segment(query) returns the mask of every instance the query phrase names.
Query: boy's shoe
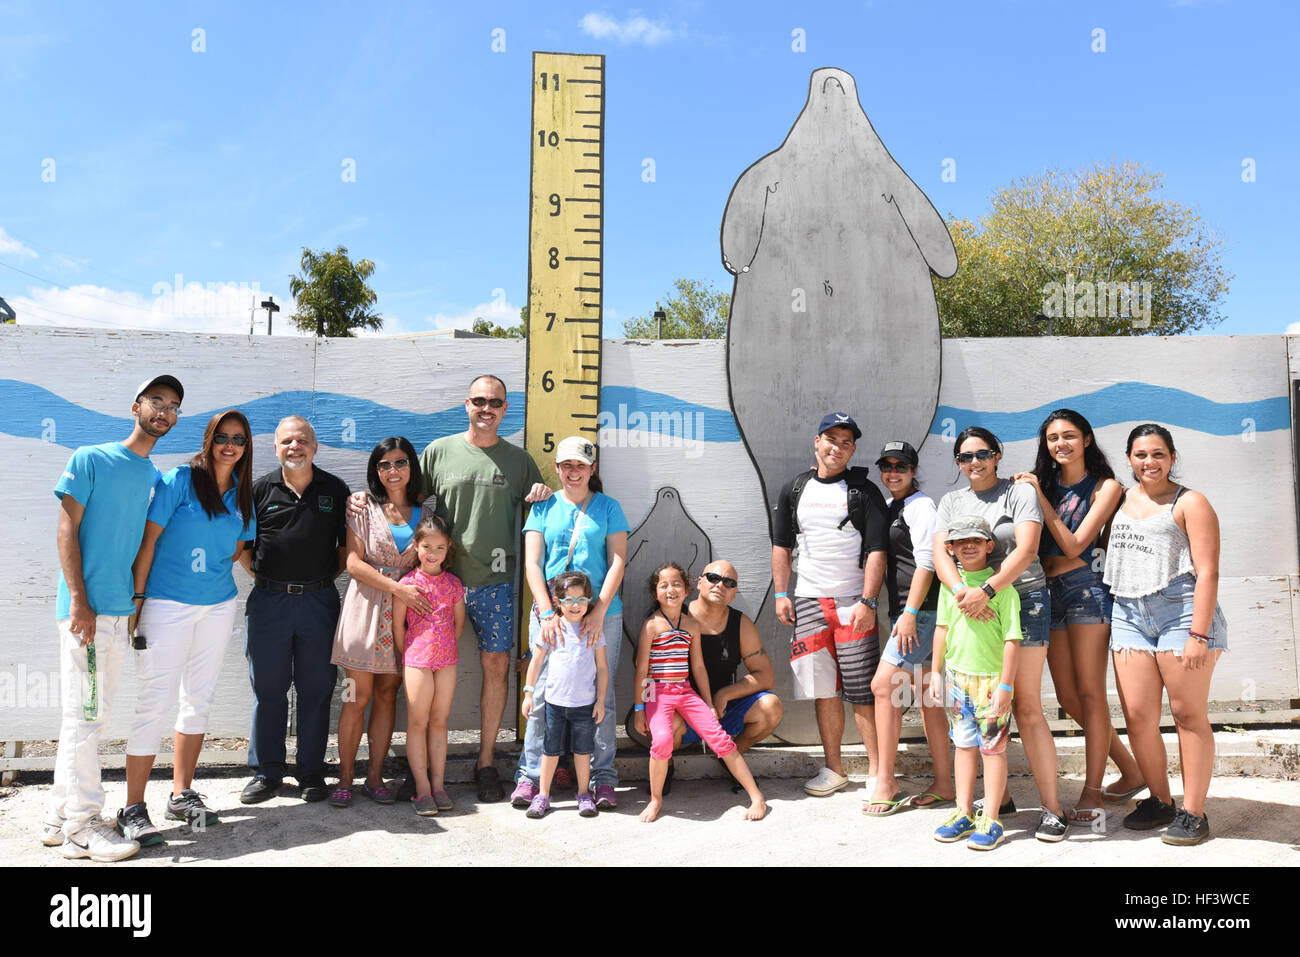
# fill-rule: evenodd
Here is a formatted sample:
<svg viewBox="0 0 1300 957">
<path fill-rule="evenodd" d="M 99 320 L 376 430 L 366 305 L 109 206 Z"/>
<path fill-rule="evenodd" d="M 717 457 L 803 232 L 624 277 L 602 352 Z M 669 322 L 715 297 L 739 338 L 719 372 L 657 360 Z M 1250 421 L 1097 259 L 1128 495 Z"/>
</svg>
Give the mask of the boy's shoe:
<svg viewBox="0 0 1300 957">
<path fill-rule="evenodd" d="M 1148 830 L 1165 826 L 1173 823 L 1177 815 L 1177 811 L 1173 803 L 1165 804 L 1156 797 L 1152 795 L 1139 802 L 1135 810 L 1128 814 L 1122 822 L 1127 829 Z"/>
<path fill-rule="evenodd" d="M 519 809 L 528 809 L 538 793 L 538 787 L 526 776 L 520 779 L 510 797 L 512 806 Z"/>
<path fill-rule="evenodd" d="M 93 861 L 102 863 L 115 862 L 128 858 L 137 853 L 140 845 L 135 841 L 122 837 L 114 825 L 105 820 L 98 814 L 88 821 L 86 826 L 75 834 L 66 837 L 59 848 L 62 856 L 69 859 L 89 858 Z"/>
<path fill-rule="evenodd" d="M 1053 812 L 1043 808 L 1041 812 L 1040 822 L 1035 832 L 1035 837 L 1041 841 L 1050 842 L 1059 842 L 1065 838 L 1068 828 L 1067 824 Z"/>
<path fill-rule="evenodd" d="M 824 797 L 836 792 L 847 786 L 849 782 L 848 778 L 835 772 L 827 767 L 823 767 L 816 776 L 805 783 L 804 788 L 805 792 L 812 796 L 819 797 Z"/>
<path fill-rule="evenodd" d="M 152 823 L 145 802 L 138 802 L 119 811 L 116 818 L 117 825 L 123 836 L 138 843 L 142 846 L 150 846 L 163 842 L 163 836 Z"/>
<path fill-rule="evenodd" d="M 538 793 L 532 800 L 526 812 L 527 817 L 535 819 L 539 819 L 543 817 L 549 812 L 550 806 L 550 802 L 549 798 Z"/>
<path fill-rule="evenodd" d="M 1004 839 L 1004 830 L 1000 822 L 981 815 L 976 819 L 976 828 L 967 841 L 967 847 L 977 850 L 991 850 L 998 846 Z"/>
<path fill-rule="evenodd" d="M 611 810 L 617 808 L 617 802 L 615 789 L 612 785 L 606 784 L 600 784 L 595 787 L 594 791 L 595 805 L 598 810 Z"/>
<path fill-rule="evenodd" d="M 583 817 L 595 817 L 598 813 L 595 801 L 591 794 L 585 792 L 578 795 L 577 804 L 579 814 Z"/>
<path fill-rule="evenodd" d="M 202 828 L 219 822 L 219 815 L 203 803 L 204 796 L 197 793 L 191 788 L 186 788 L 178 795 L 173 795 L 168 799 L 165 815 L 166 819 L 185 821 L 192 827 Z"/>
<path fill-rule="evenodd" d="M 969 836 L 976 828 L 975 822 L 959 809 L 952 812 L 949 816 L 934 832 L 934 839 L 939 842 L 953 843 Z"/>
<path fill-rule="evenodd" d="M 56 847 L 62 845 L 65 837 L 63 833 L 64 819 L 55 817 L 52 815 L 42 822 L 40 840 L 43 845 L 49 847 Z"/>
<path fill-rule="evenodd" d="M 413 799 L 412 804 L 417 815 L 428 817 L 437 815 L 439 810 L 432 795 L 426 795 Z"/>
<path fill-rule="evenodd" d="M 1163 843 L 1181 846 L 1196 845 L 1210 838 L 1210 830 L 1208 822 L 1208 815 L 1202 816 L 1197 816 L 1184 809 L 1177 810 L 1174 822 L 1167 829 L 1162 836 Z"/>
<path fill-rule="evenodd" d="M 1018 810 L 1012 797 L 1008 791 L 1004 800 L 999 808 L 999 819 L 1009 816 L 1013 816 L 1017 814 Z M 985 798 L 978 798 L 973 803 L 973 811 L 977 816 L 983 813 L 985 802 Z"/>
</svg>

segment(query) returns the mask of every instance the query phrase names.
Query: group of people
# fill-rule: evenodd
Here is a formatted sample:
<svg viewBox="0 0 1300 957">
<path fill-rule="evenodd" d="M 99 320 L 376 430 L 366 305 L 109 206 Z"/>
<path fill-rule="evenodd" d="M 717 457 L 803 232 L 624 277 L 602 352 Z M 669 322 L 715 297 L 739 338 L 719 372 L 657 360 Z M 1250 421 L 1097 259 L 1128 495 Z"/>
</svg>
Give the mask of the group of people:
<svg viewBox="0 0 1300 957">
<path fill-rule="evenodd" d="M 508 407 L 504 382 L 484 374 L 469 384 L 467 431 L 433 441 L 420 455 L 405 437 L 386 438 L 371 451 L 361 492 L 315 465 L 316 435 L 305 417 L 287 416 L 274 431 L 278 468 L 254 479 L 249 421 L 235 409 L 211 417 L 198 455 L 161 476 L 147 456 L 180 415 L 183 385 L 164 373 L 137 388 L 127 440 L 76 449 L 60 481 L 58 618 L 64 707 L 51 806 L 41 840 L 71 858 L 118 861 L 163 838 L 150 819 L 144 794 L 170 708 L 178 702 L 169 817 L 203 828 L 219 819 L 192 784 L 222 661 L 237 615 L 235 563 L 252 575 L 244 644 L 254 698 L 244 803 L 266 801 L 284 787 L 289 688 L 298 696 L 296 779 L 303 800 L 351 805 L 362 731 L 371 755 L 360 795 L 384 805 L 407 799 L 422 817 L 452 809 L 444 778 L 460 636 L 467 621 L 477 637 L 482 676 L 476 794 L 485 803 L 505 798 L 493 751 L 507 698 L 516 622 L 515 561 L 522 526 L 529 642 L 522 706 L 528 723 L 509 801 L 535 819 L 546 816 L 571 754 L 581 816 L 616 807 L 617 690 L 628 523 L 618 501 L 602 492 L 593 443 L 575 435 L 556 444 L 554 492 L 528 454 L 496 434 Z M 790 656 L 796 697 L 814 699 L 826 766 L 804 788 L 818 797 L 843 789 L 841 697 L 851 704 L 874 776 L 864 813 L 956 804 L 935 837 L 987 848 L 1001 842 L 1007 722 L 1014 713 L 1043 802 L 1038 838 L 1059 841 L 1068 825 L 1104 822 L 1107 802 L 1152 792 L 1124 822 L 1131 827 L 1168 826 L 1165 841 L 1194 844 L 1209 834 L 1204 808 L 1214 750 L 1206 713 L 1209 679 L 1226 630 L 1216 604 L 1218 527 L 1208 502 L 1169 479 L 1176 455 L 1170 434 L 1154 424 L 1135 429 L 1126 452 L 1139 485 L 1123 493 L 1082 416 L 1063 409 L 1044 422 L 1035 469 L 1008 479 L 996 476 L 1002 449 L 993 434 L 974 427 L 957 436 L 956 462 L 970 484 L 935 503 L 917 488 L 917 451 L 904 441 L 887 443 L 876 462 L 891 502 L 851 459 L 862 432 L 850 416 L 832 412 L 817 427 L 813 467 L 782 489 L 772 525 L 776 617 L 794 630 Z M 650 735 L 650 800 L 640 819 L 653 822 L 671 788 L 673 747 L 704 740 L 750 800 L 746 818 L 762 819 L 767 807 L 742 755 L 781 723 L 774 672 L 752 620 L 732 606 L 739 584 L 733 564 L 713 561 L 694 582 L 672 561 L 651 575 L 652 610 L 637 640 L 634 731 Z M 129 647 L 134 651 L 138 702 L 127 745 L 127 801 L 114 820 L 105 819 L 98 747 Z M 1055 749 L 1038 699 L 1045 660 L 1063 707 L 1085 727 L 1088 757 L 1085 790 L 1068 815 L 1057 798 Z M 924 793 L 900 795 L 893 771 L 903 711 L 918 696 L 936 775 Z M 1169 793 L 1158 715 L 1168 687 L 1183 757 L 1184 807 L 1176 810 Z M 395 792 L 382 778 L 401 688 L 406 696 L 408 777 Z M 1107 643 L 1112 648 L 1133 755 L 1111 728 L 1105 693 Z M 342 667 L 338 783 L 325 783 L 330 705 Z M 894 628 L 882 651 L 874 597 L 885 588 Z M 972 801 L 979 749 L 985 760 L 985 805 Z M 956 751 L 955 780 L 940 708 L 946 708 Z M 1103 573 L 1093 557 L 1105 529 L 1110 537 Z M 1102 790 L 1107 754 L 1122 776 Z M 351 576 L 341 603 L 335 581 L 343 569 Z"/>
</svg>

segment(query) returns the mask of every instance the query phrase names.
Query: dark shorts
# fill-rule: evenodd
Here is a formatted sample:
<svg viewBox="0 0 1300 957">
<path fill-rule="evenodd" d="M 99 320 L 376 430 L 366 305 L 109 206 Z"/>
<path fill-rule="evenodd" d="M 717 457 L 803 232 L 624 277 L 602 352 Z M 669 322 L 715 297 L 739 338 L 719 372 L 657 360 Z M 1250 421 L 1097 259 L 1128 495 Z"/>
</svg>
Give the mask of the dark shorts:
<svg viewBox="0 0 1300 957">
<path fill-rule="evenodd" d="M 729 701 L 720 720 L 721 727 L 730 736 L 734 738 L 742 732 L 745 716 L 753 705 L 761 698 L 772 693 L 768 691 L 761 691 L 747 696 Z M 681 741 L 682 746 L 696 744 L 702 742 L 700 736 L 688 725 Z"/>
<path fill-rule="evenodd" d="M 1047 647 L 1050 638 L 1051 600 L 1048 588 L 1041 587 L 1019 593 L 1021 607 L 1020 620 L 1022 636 L 1021 647 Z"/>
<path fill-rule="evenodd" d="M 595 724 L 592 712 L 595 705 L 594 699 L 591 704 L 575 707 L 558 706 L 546 701 L 546 728 L 543 745 L 543 753 L 550 757 L 560 757 L 568 751 L 576 755 L 590 755 L 594 752 Z"/>
<path fill-rule="evenodd" d="M 1050 631 L 1065 631 L 1068 625 L 1075 624 L 1081 625 L 1106 624 L 1110 622 L 1113 602 L 1108 588 L 1102 580 L 1102 575 L 1092 570 L 1091 566 L 1085 565 L 1048 579 L 1050 599 Z"/>
</svg>

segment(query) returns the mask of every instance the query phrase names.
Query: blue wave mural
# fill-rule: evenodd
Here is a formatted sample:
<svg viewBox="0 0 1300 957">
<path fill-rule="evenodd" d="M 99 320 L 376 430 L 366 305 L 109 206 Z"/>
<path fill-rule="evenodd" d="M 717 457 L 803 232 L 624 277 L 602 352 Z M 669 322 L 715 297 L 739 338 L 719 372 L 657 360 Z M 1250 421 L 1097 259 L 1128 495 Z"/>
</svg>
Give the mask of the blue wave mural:
<svg viewBox="0 0 1300 957">
<path fill-rule="evenodd" d="M 945 420 L 951 419 L 958 429 L 977 423 L 995 432 L 1004 442 L 1034 438 L 1043 418 L 1054 408 L 1071 407 L 1084 414 L 1097 427 L 1142 419 L 1216 435 L 1238 435 L 1245 419 L 1253 420 L 1257 432 L 1290 429 L 1290 407 L 1287 395 L 1241 403 L 1218 403 L 1184 390 L 1129 381 L 1018 412 L 994 412 L 939 406 L 930 433 L 943 434 Z M 464 430 L 466 421 L 462 403 L 429 414 L 396 409 L 362 397 L 302 390 L 281 392 L 237 405 L 249 419 L 255 433 L 268 435 L 285 415 L 302 414 L 313 422 L 322 445 L 366 451 L 387 435 L 407 435 L 418 448 L 432 439 Z M 0 433 L 47 440 L 68 448 L 114 440 L 130 431 L 131 419 L 89 410 L 32 383 L 0 378 L 0 401 L 7 412 L 0 420 Z M 600 428 L 648 432 L 709 443 L 733 443 L 741 440 L 731 411 L 695 404 L 664 393 L 624 386 L 604 386 L 602 392 Z M 159 455 L 187 453 L 198 449 L 207 420 L 220 408 L 184 414 L 155 450 Z M 524 427 L 525 395 L 512 391 L 500 434 L 513 435 Z"/>
<path fill-rule="evenodd" d="M 958 430 L 977 424 L 995 433 L 1004 442 L 1035 438 L 1044 418 L 1055 409 L 1070 408 L 1084 415 L 1095 428 L 1135 421 L 1153 421 L 1169 426 L 1223 436 L 1243 433 L 1243 420 L 1253 420 L 1255 431 L 1289 430 L 1291 423 L 1289 398 L 1285 395 L 1247 402 L 1220 403 L 1184 390 L 1138 382 L 1123 382 L 1093 392 L 1064 398 L 1020 412 L 992 412 L 939 406 L 929 434 L 943 434 L 945 419 L 952 419 Z"/>
</svg>

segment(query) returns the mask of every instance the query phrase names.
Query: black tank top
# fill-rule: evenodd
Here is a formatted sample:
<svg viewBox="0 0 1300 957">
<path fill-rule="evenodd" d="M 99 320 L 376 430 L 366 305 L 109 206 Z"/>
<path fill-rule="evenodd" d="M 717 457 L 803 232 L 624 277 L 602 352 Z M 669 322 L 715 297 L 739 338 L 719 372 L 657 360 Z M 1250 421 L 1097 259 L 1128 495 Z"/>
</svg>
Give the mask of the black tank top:
<svg viewBox="0 0 1300 957">
<path fill-rule="evenodd" d="M 741 613 L 738 609 L 729 608 L 727 622 L 721 634 L 701 634 L 700 646 L 710 686 L 710 692 L 715 693 L 722 688 L 735 682 L 737 668 L 741 660 L 739 629 Z M 693 687 L 695 682 L 692 674 L 691 682 Z"/>
</svg>

